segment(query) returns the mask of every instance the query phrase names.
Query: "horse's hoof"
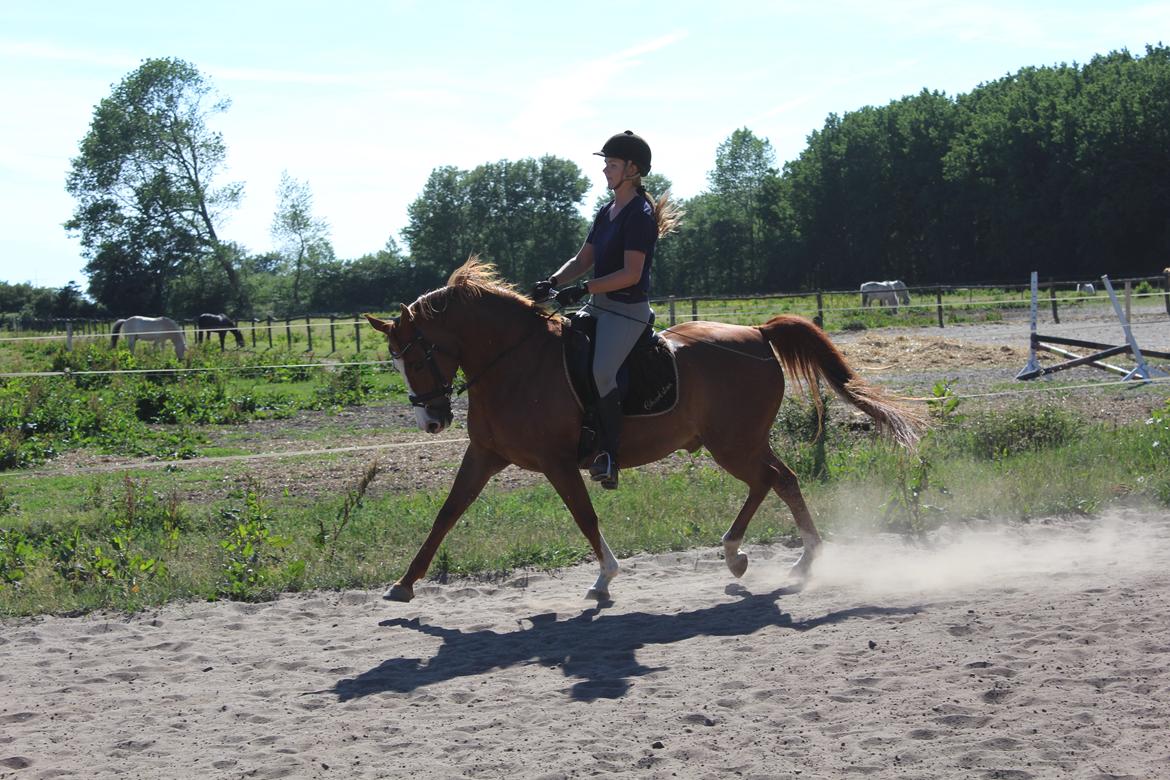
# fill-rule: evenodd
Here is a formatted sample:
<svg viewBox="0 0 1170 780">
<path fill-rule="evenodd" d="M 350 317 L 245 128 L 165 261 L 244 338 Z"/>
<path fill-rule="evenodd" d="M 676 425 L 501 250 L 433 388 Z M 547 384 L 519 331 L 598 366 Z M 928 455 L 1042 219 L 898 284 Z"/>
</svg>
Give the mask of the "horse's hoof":
<svg viewBox="0 0 1170 780">
<path fill-rule="evenodd" d="M 748 567 L 748 558 L 746 554 L 742 553 L 737 553 L 734 557 L 727 559 L 727 565 L 731 573 L 737 578 L 742 577 Z"/>
<path fill-rule="evenodd" d="M 587 599 L 594 600 L 600 602 L 606 602 L 610 601 L 610 596 L 607 590 L 602 590 L 595 588 L 590 588 L 585 597 Z"/>
<path fill-rule="evenodd" d="M 412 600 L 414 596 L 413 590 L 411 587 L 403 585 L 399 583 L 396 583 L 382 595 L 384 600 L 400 602 L 408 602 Z"/>
</svg>

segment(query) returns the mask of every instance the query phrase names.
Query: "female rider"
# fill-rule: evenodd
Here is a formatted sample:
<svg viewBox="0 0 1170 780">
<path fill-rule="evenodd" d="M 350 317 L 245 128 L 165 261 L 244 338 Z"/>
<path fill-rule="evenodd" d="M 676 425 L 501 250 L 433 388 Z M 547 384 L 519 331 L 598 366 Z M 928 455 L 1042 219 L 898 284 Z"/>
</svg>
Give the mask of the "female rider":
<svg viewBox="0 0 1170 780">
<path fill-rule="evenodd" d="M 650 273 L 657 238 L 675 228 L 679 215 L 666 194 L 655 202 L 642 186 L 641 177 L 651 171 L 651 149 L 642 138 L 628 130 L 609 138 L 598 153 L 605 161 L 603 170 L 608 188 L 613 191 L 613 199 L 598 211 L 582 248 L 545 281 L 536 283 L 533 298 L 542 301 L 558 284 L 578 278 L 592 269 L 594 277 L 584 283 L 559 290 L 557 301 L 563 305 L 573 304 L 587 295 L 593 296 L 587 308 L 597 322 L 593 373 L 599 397 L 601 448 L 589 470 L 592 479 L 611 489 L 618 487 L 618 456 L 622 419 L 621 399 L 616 380 L 618 370 L 650 320 Z"/>
</svg>

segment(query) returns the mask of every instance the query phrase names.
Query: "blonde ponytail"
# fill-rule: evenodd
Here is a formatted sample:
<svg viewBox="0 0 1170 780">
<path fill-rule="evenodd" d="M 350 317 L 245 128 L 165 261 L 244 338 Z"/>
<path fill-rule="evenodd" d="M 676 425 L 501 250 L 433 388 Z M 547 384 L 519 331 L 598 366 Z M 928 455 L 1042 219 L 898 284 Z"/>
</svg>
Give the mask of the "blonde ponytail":
<svg viewBox="0 0 1170 780">
<path fill-rule="evenodd" d="M 639 184 L 638 191 L 647 197 L 652 206 L 654 217 L 658 227 L 658 237 L 663 237 L 678 230 L 685 211 L 672 198 L 670 190 L 666 191 L 663 195 L 656 199 Z"/>
</svg>

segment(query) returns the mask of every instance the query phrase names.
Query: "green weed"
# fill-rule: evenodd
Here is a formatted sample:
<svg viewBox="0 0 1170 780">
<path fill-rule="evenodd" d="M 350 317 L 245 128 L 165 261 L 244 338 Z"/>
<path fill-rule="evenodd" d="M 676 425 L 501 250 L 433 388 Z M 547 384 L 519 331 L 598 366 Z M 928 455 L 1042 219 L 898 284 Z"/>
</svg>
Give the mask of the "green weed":
<svg viewBox="0 0 1170 780">
<path fill-rule="evenodd" d="M 260 499 L 256 486 L 249 482 L 244 485 L 243 506 L 225 509 L 221 514 L 221 520 L 227 528 L 227 536 L 218 542 L 225 554 L 223 570 L 224 578 L 220 587 L 220 595 L 239 600 L 256 600 L 271 592 L 265 589 L 273 578 L 272 565 L 279 561 L 277 550 L 290 544 L 288 539 L 271 533 L 271 513 Z M 304 573 L 302 564 L 298 573 Z"/>
<path fill-rule="evenodd" d="M 349 524 L 353 515 L 361 506 L 367 491 L 379 472 L 379 464 L 376 459 L 369 463 L 358 481 L 346 493 L 338 510 L 331 523 L 327 523 L 323 517 L 317 519 L 318 531 L 313 540 L 320 547 L 327 548 L 327 561 L 332 562 L 336 554 L 338 541 L 342 533 Z"/>
<path fill-rule="evenodd" d="M 1011 409 L 1001 412 L 985 414 L 972 419 L 964 429 L 959 439 L 961 448 L 978 458 L 995 459 L 1025 452 L 1059 448 L 1067 445 L 1076 440 L 1084 431 L 1084 424 L 1078 417 L 1055 406 L 1047 406 L 1038 410 L 1026 409 Z"/>
</svg>

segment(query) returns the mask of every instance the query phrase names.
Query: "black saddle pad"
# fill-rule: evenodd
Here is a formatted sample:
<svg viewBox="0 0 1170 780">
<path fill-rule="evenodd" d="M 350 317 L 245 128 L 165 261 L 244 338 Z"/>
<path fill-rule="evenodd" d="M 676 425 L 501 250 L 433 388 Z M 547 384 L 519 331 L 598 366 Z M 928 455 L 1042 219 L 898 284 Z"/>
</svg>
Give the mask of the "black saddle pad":
<svg viewBox="0 0 1170 780">
<path fill-rule="evenodd" d="M 674 354 L 666 340 L 648 326 L 618 372 L 618 384 L 623 400 L 623 411 L 626 416 L 643 416 L 660 414 L 670 411 L 678 402 L 678 376 Z M 584 410 L 595 404 L 596 395 L 591 368 L 596 321 L 587 315 L 575 315 L 568 318 L 570 325 L 565 329 L 564 352 L 566 369 L 579 403 Z"/>
</svg>

